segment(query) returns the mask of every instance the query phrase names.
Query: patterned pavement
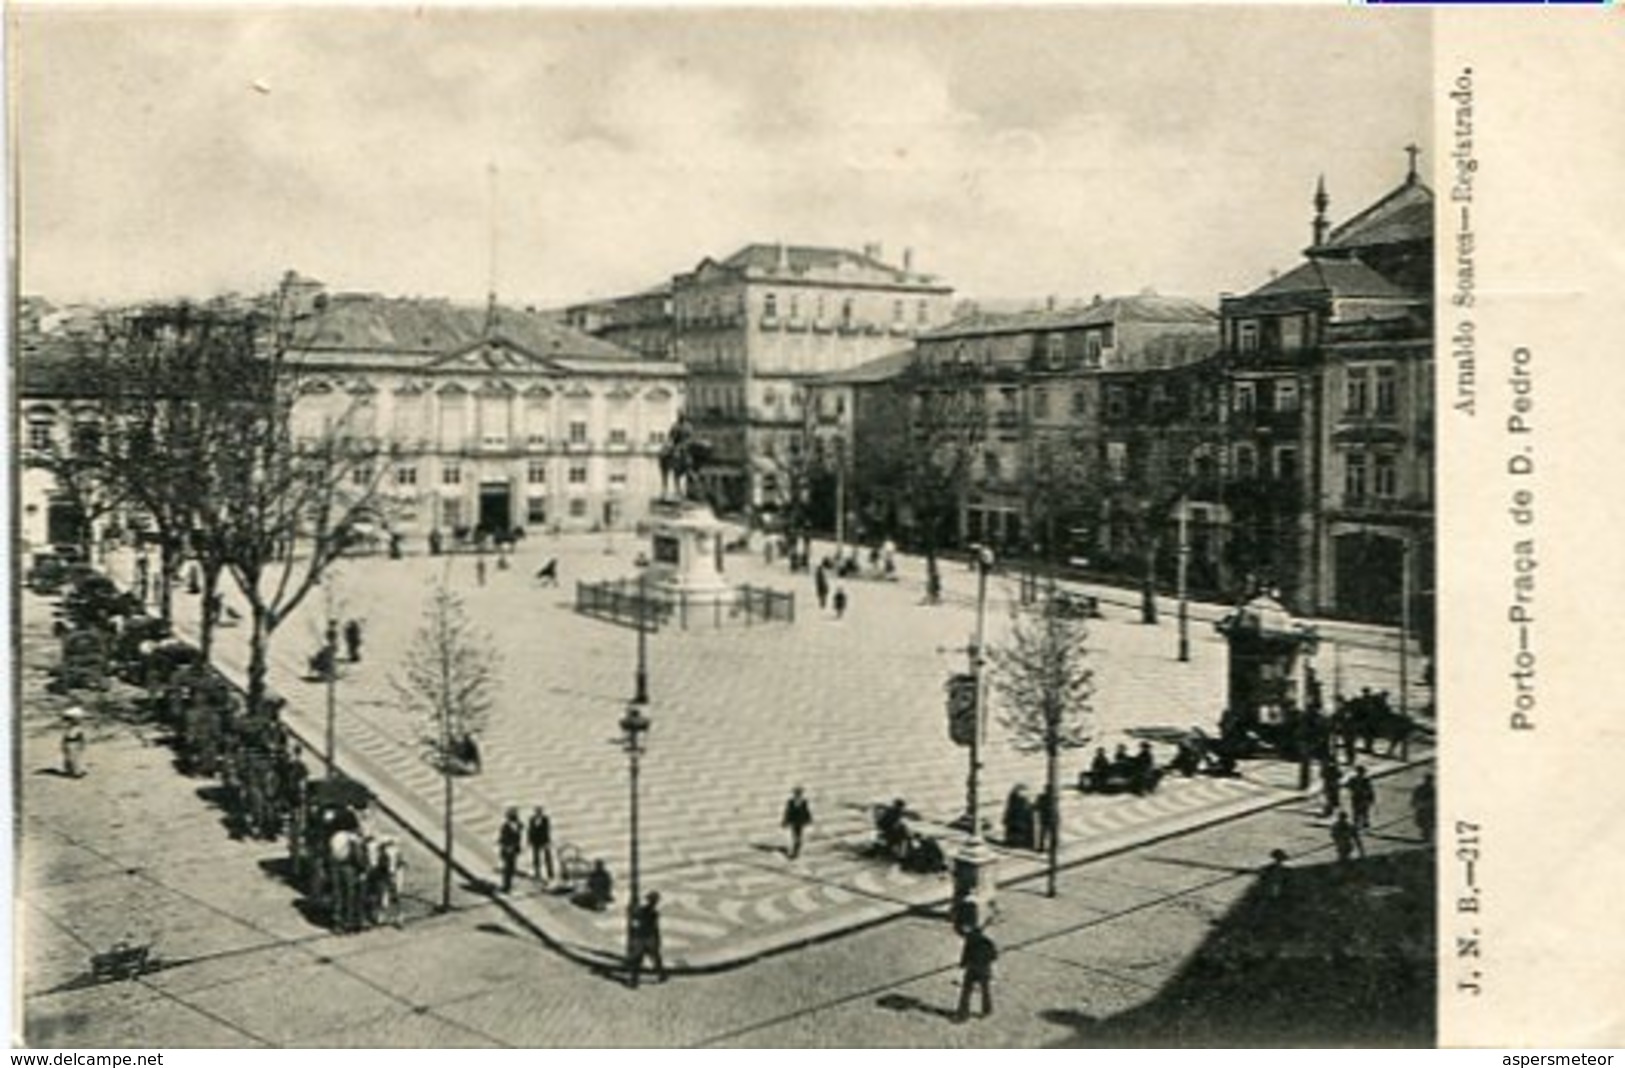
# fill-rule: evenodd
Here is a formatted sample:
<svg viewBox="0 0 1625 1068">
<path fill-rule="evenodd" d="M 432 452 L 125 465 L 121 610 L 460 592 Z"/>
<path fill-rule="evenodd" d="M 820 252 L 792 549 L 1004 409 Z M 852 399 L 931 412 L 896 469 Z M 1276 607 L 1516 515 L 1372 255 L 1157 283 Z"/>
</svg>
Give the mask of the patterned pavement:
<svg viewBox="0 0 1625 1068">
<path fill-rule="evenodd" d="M 974 632 L 973 575 L 950 567 L 947 604 L 924 607 L 917 567 L 905 562 L 902 583 L 848 582 L 851 604 L 843 620 L 817 610 L 810 580 L 746 556 L 729 557 L 729 577 L 796 592 L 798 617 L 793 624 L 670 627 L 649 637 L 652 722 L 640 793 L 643 886 L 661 891 L 668 960 L 682 967 L 712 967 L 855 927 L 947 898 L 947 877 L 909 875 L 864 855 L 873 805 L 901 796 L 950 850 L 958 836 L 945 825 L 963 811 L 967 759 L 946 737 L 942 682 L 965 664 L 964 647 Z M 559 841 L 609 863 L 624 901 L 629 817 L 627 761 L 617 742 L 619 718 L 633 689 L 635 632 L 572 612 L 573 581 L 626 575 L 635 550 L 627 539 L 560 538 L 523 545 L 512 567 L 477 584 L 473 557 L 347 560 L 336 583 L 335 614 L 367 622 L 362 663 L 346 666 L 338 686 L 338 762 L 430 840 L 438 838 L 441 781 L 419 753 L 417 724 L 401 710 L 394 686 L 434 577 L 446 576 L 499 651 L 501 693 L 483 744 L 485 771 L 457 785 L 456 849 L 471 872 L 495 873 L 495 839 L 504 807 L 546 803 Z M 1100 744 L 1111 747 L 1136 728 L 1211 726 L 1224 696 L 1224 647 L 1207 622 L 1192 621 L 1192 661 L 1177 663 L 1173 622 L 1145 628 L 1127 608 L 1109 605 L 1089 637 L 1097 690 L 1091 704 Z M 1062 862 L 1073 862 L 1295 797 L 1290 768 L 1255 763 L 1241 780 L 1173 780 L 1149 798 L 1063 796 Z M 273 647 L 272 686 L 290 699 L 290 723 L 310 742 L 321 739 L 325 689 L 302 679 L 305 658 L 319 645 L 324 602 L 318 594 L 283 626 Z M 587 955 L 616 953 L 624 921 L 618 911 L 591 914 L 527 881 L 508 903 L 554 943 Z M 994 823 L 1012 784 L 1042 785 L 1042 759 L 1014 752 L 995 716 L 990 722 L 981 789 L 982 819 Z M 800 859 L 787 860 L 777 817 L 793 785 L 804 786 L 816 817 Z M 1369 665 L 1371 685 L 1388 685 L 1392 654 L 1367 649 L 1343 662 L 1345 686 L 1361 685 L 1360 664 Z M 1014 583 L 990 582 L 988 637 L 995 644 L 1004 632 Z M 241 629 L 221 632 L 220 661 L 239 670 L 247 657 Z M 1015 853 L 1001 862 L 1000 880 L 1037 873 L 1039 858 Z M 538 588 L 531 577 L 543 559 L 560 558 L 563 585 Z M 1063 780 L 1073 780 L 1088 751 L 1063 761 Z M 182 620 L 196 605 L 180 598 Z"/>
</svg>

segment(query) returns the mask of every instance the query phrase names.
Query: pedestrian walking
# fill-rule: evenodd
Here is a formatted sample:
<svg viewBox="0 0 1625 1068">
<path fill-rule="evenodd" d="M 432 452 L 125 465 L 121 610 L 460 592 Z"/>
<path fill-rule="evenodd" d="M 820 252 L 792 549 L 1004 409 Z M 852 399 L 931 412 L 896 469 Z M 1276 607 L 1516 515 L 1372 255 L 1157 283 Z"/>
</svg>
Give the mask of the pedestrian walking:
<svg viewBox="0 0 1625 1068">
<path fill-rule="evenodd" d="M 957 1023 L 968 1019 L 972 990 L 979 987 L 981 996 L 981 1016 L 986 1017 L 992 1015 L 993 1007 L 991 989 L 993 966 L 998 954 L 996 945 L 981 926 L 972 926 L 965 933 L 960 962 L 962 979 L 958 1004 L 954 1018 Z"/>
<path fill-rule="evenodd" d="M 781 825 L 789 830 L 790 843 L 787 855 L 789 859 L 796 859 L 801 851 L 804 829 L 813 822 L 813 817 L 802 787 L 796 786 L 785 806 L 782 818 Z"/>
<path fill-rule="evenodd" d="M 531 852 L 533 865 L 533 878 L 542 881 L 542 873 L 545 865 L 547 883 L 551 883 L 555 877 L 554 862 L 551 847 L 551 822 L 542 805 L 537 805 L 533 810 L 526 827 L 526 840 Z"/>
<path fill-rule="evenodd" d="M 1368 776 L 1364 766 L 1357 766 L 1354 775 L 1349 782 L 1347 788 L 1354 825 L 1359 832 L 1369 831 L 1371 824 L 1371 817 L 1376 798 L 1374 786 Z"/>
<path fill-rule="evenodd" d="M 1347 864 L 1356 852 L 1362 860 L 1365 855 L 1359 831 L 1349 819 L 1346 811 L 1339 809 L 1330 831 L 1332 841 L 1336 850 L 1339 864 Z"/>
<path fill-rule="evenodd" d="M 652 890 L 647 895 L 643 904 L 634 909 L 632 929 L 633 933 L 630 966 L 630 985 L 636 989 L 639 984 L 643 964 L 646 959 L 652 964 L 658 982 L 666 982 L 667 975 L 662 956 L 659 906 L 660 894 Z"/>
<path fill-rule="evenodd" d="M 1342 771 L 1334 760 L 1322 761 L 1321 768 L 1322 785 L 1324 801 L 1321 817 L 1328 817 L 1340 808 L 1341 786 Z"/>
<path fill-rule="evenodd" d="M 524 828 L 520 821 L 517 808 L 511 807 L 507 809 L 505 820 L 500 829 L 498 843 L 502 866 L 502 889 L 505 894 L 511 892 L 524 837 Z"/>
<path fill-rule="evenodd" d="M 833 598 L 833 606 L 837 620 L 843 619 L 848 602 L 847 592 L 843 588 L 839 587 L 834 591 Z"/>
<path fill-rule="evenodd" d="M 1436 803 L 1436 791 L 1433 774 L 1428 772 L 1420 784 L 1411 792 L 1411 805 L 1414 819 L 1423 842 L 1431 842 L 1434 835 Z"/>
<path fill-rule="evenodd" d="M 350 619 L 345 622 L 343 629 L 343 635 L 348 660 L 353 663 L 360 663 L 363 640 L 363 630 L 361 621 L 356 619 Z"/>
<path fill-rule="evenodd" d="M 824 610 L 827 606 L 830 590 L 827 568 L 827 562 L 821 562 L 814 576 L 816 594 L 820 610 Z"/>
<path fill-rule="evenodd" d="M 1039 852 L 1047 852 L 1055 842 L 1057 827 L 1056 793 L 1052 787 L 1046 787 L 1039 795 L 1034 804 L 1034 812 L 1037 828 L 1037 842 L 1036 847 Z"/>
<path fill-rule="evenodd" d="M 82 723 L 84 712 L 82 708 L 75 706 L 64 713 L 65 722 L 61 745 L 63 757 L 63 771 L 66 776 L 73 778 L 83 777 L 85 773 L 84 755 L 87 747 L 87 736 Z"/>
<path fill-rule="evenodd" d="M 486 583 L 486 564 L 483 556 L 479 556 L 476 560 L 475 568 L 477 585 L 483 587 Z"/>
</svg>

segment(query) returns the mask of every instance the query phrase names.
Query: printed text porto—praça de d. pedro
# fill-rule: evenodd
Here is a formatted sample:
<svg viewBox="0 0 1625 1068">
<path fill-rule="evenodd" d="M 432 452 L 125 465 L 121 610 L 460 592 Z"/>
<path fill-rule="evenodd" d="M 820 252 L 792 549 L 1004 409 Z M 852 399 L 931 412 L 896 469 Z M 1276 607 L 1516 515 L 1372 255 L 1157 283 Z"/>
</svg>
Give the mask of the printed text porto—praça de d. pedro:
<svg viewBox="0 0 1625 1068">
<path fill-rule="evenodd" d="M 1532 350 L 1520 345 L 1510 353 L 1510 406 L 1505 420 L 1509 446 L 1505 465 L 1510 484 L 1508 513 L 1514 528 L 1511 557 L 1511 583 L 1505 618 L 1512 629 L 1511 698 L 1507 724 L 1514 731 L 1533 731 L 1536 721 L 1535 603 L 1537 559 L 1535 533 L 1534 379 Z M 1478 412 L 1476 257 L 1478 238 L 1473 216 L 1476 177 L 1481 165 L 1475 151 L 1474 78 L 1470 65 L 1456 75 L 1449 98 L 1455 110 L 1452 132 L 1450 201 L 1454 209 L 1454 263 L 1451 302 L 1455 315 L 1451 338 L 1455 393 L 1451 408 L 1471 418 Z"/>
</svg>

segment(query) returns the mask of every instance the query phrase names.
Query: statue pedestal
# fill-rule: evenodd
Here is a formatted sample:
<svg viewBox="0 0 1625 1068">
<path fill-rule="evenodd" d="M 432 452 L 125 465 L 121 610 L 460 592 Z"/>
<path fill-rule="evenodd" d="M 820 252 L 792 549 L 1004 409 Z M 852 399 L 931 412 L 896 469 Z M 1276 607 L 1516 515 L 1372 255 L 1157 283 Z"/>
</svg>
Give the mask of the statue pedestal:
<svg viewBox="0 0 1625 1068">
<path fill-rule="evenodd" d="M 733 587 L 723 575 L 724 563 L 723 549 L 727 527 L 718 521 L 709 506 L 691 501 L 666 498 L 654 502 L 649 519 L 652 530 L 650 561 L 643 578 L 651 590 L 688 603 L 710 603 L 733 598 Z"/>
</svg>

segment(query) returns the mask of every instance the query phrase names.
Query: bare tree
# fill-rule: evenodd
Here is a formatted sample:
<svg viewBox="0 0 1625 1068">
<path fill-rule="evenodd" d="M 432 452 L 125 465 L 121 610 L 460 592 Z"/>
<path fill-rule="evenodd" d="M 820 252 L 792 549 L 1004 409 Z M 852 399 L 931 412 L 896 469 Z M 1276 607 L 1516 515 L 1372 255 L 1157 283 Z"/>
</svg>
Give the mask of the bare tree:
<svg viewBox="0 0 1625 1068">
<path fill-rule="evenodd" d="M 1042 752 L 1046 758 L 1046 797 L 1051 825 L 1048 849 L 1047 896 L 1055 897 L 1061 817 L 1059 799 L 1059 759 L 1062 751 L 1086 746 L 1095 736 L 1093 714 L 1089 700 L 1093 693 L 1093 670 L 1088 666 L 1087 627 L 1084 621 L 1070 613 L 1051 582 L 1047 597 L 1035 607 L 1016 610 L 1007 642 L 990 650 L 991 686 L 1002 708 L 998 721 L 1009 731 L 1012 746 L 1022 752 Z"/>
<path fill-rule="evenodd" d="M 207 495 L 218 487 L 213 468 L 240 445 L 240 409 L 267 400 L 252 393 L 264 383 L 254 360 L 256 322 L 249 316 L 183 305 L 148 307 L 109 323 L 104 335 L 104 362 L 100 400 L 106 416 L 106 472 L 150 526 L 160 551 L 158 586 L 160 616 L 172 619 L 172 577 L 189 550 L 200 563 L 202 605 L 211 606 L 225 565 L 224 546 L 200 523 L 212 510 Z M 208 659 L 216 620 L 206 609 L 202 615 L 200 651 Z"/>
<path fill-rule="evenodd" d="M 280 320 L 272 337 L 261 326 L 220 365 L 234 368 L 238 382 L 232 394 L 214 399 L 228 424 L 225 440 L 213 438 L 199 484 L 198 542 L 220 558 L 248 603 L 250 617 L 249 706 L 257 710 L 264 699 L 271 641 L 275 634 L 355 538 L 358 527 L 374 518 L 388 457 L 362 417 L 371 399 L 364 394 L 352 397 L 328 379 L 307 372 L 291 354 L 291 329 Z"/>
<path fill-rule="evenodd" d="M 420 717 L 420 740 L 426 759 L 440 770 L 444 785 L 443 824 L 444 837 L 441 909 L 450 907 L 453 847 L 454 780 L 461 767 L 460 755 L 466 738 L 476 737 L 485 730 L 497 683 L 497 659 L 489 636 L 469 619 L 460 597 L 441 580 L 433 587 L 424 609 L 423 622 L 407 652 L 403 674 L 392 681 L 405 708 Z"/>
</svg>

